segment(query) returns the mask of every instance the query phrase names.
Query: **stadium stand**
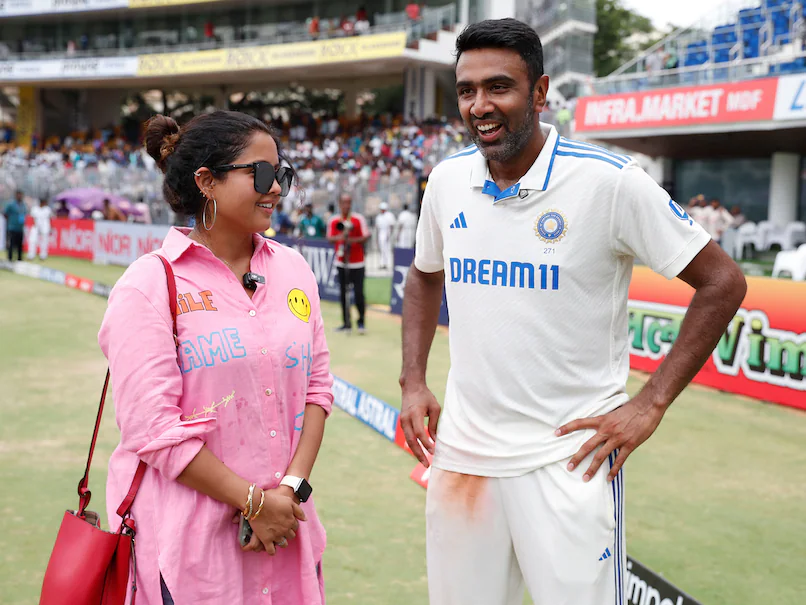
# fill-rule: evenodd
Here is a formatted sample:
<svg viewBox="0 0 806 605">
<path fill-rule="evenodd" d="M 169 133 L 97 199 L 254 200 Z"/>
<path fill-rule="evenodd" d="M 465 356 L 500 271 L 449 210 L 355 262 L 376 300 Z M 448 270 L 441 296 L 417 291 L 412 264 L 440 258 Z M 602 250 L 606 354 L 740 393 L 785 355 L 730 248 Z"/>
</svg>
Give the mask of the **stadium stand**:
<svg viewBox="0 0 806 605">
<path fill-rule="evenodd" d="M 749 6 L 737 10 L 729 8 L 735 4 L 725 5 L 722 9 L 690 26 L 680 28 L 605 78 L 599 79 L 593 86 L 598 95 L 682 84 L 695 84 L 736 80 L 806 71 L 806 3 L 798 0 L 756 0 Z M 649 69 L 647 59 L 654 54 L 660 54 L 664 59 L 660 72 Z"/>
<path fill-rule="evenodd" d="M 181 20 L 160 26 L 146 21 L 129 23 L 110 17 L 92 24 L 93 34 L 89 36 L 86 23 L 68 22 L 43 27 L 23 26 L 13 22 L 0 24 L 0 60 L 19 60 L 64 57 L 77 58 L 121 55 L 135 51 L 139 54 L 202 50 L 328 39 L 387 32 L 408 28 L 409 43 L 455 25 L 457 17 L 456 3 L 439 6 L 424 7 L 416 21 L 412 21 L 405 11 L 375 14 L 370 17 L 359 14 L 325 18 L 310 15 L 306 19 L 276 22 L 269 13 L 262 14 L 260 10 L 249 12 L 245 9 L 224 15 L 226 23 L 216 23 L 224 17 L 215 12 L 200 13 Z"/>
</svg>

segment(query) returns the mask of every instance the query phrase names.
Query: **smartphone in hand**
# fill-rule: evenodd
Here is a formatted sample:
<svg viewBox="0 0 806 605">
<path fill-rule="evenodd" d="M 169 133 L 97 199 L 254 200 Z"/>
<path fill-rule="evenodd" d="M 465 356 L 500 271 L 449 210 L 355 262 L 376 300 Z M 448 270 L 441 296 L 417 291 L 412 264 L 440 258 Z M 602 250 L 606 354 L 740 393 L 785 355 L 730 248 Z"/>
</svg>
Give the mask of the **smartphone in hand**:
<svg viewBox="0 0 806 605">
<path fill-rule="evenodd" d="M 253 529 L 244 515 L 240 515 L 240 519 L 238 537 L 239 544 L 243 547 L 249 544 L 253 533 Z"/>
</svg>

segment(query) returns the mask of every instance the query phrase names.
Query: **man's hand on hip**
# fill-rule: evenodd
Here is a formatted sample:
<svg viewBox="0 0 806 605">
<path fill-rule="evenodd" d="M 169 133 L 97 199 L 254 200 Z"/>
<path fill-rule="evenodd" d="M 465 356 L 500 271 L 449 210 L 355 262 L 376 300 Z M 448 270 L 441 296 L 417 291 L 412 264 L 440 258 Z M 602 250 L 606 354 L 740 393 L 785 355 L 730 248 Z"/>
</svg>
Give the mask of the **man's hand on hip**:
<svg viewBox="0 0 806 605">
<path fill-rule="evenodd" d="M 590 418 L 574 420 L 559 428 L 555 434 L 560 437 L 579 430 L 592 429 L 596 430 L 596 434 L 587 441 L 572 458 L 567 468 L 571 471 L 601 444 L 601 449 L 597 452 L 583 478 L 584 481 L 589 481 L 612 452 L 618 449 L 618 455 L 607 477 L 607 481 L 613 481 L 629 455 L 653 434 L 663 418 L 666 408 L 654 404 L 640 393 L 636 397 L 610 413 Z"/>
<path fill-rule="evenodd" d="M 440 406 L 432 392 L 424 384 L 415 388 L 403 390 L 400 422 L 408 445 L 415 456 L 426 468 L 429 464 L 420 444 L 424 446 L 430 454 L 434 455 L 438 420 L 441 410 Z M 428 416 L 428 433 L 426 433 L 424 421 Z"/>
</svg>

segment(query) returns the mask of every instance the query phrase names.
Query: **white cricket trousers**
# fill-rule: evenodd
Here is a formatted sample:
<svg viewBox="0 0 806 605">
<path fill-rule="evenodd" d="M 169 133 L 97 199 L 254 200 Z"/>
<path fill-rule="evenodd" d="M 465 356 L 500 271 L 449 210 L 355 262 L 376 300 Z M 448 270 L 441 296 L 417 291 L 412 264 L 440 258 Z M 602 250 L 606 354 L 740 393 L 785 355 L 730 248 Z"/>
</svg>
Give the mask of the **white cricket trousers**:
<svg viewBox="0 0 806 605">
<path fill-rule="evenodd" d="M 518 477 L 506 478 L 472 476 L 432 469 L 429 480 L 426 504 L 427 560 L 430 605 L 522 605 L 524 582 L 536 605 L 627 605 L 624 590 L 626 558 L 623 509 L 623 470 L 611 484 L 605 480 L 616 455 L 605 462 L 589 483 L 581 479 L 591 462 L 592 454 L 571 473 L 566 468 L 570 458 Z"/>
<path fill-rule="evenodd" d="M 392 248 L 391 235 L 388 233 L 379 233 L 378 241 L 380 256 L 380 261 L 381 267 L 392 267 Z"/>
<path fill-rule="evenodd" d="M 46 259 L 48 255 L 49 241 L 49 233 L 33 227 L 29 230 L 28 258 L 33 259 L 37 253 L 37 248 L 40 249 L 39 255 L 42 260 Z"/>
</svg>

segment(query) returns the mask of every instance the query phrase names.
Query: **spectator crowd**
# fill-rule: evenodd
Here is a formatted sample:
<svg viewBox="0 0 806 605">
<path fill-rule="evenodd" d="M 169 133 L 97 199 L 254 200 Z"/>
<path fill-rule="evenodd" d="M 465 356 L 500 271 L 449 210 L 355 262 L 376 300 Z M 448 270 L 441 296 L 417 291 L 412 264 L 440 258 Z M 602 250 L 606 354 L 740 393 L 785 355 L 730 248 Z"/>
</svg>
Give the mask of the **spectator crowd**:
<svg viewBox="0 0 806 605">
<path fill-rule="evenodd" d="M 393 247 L 413 247 L 419 202 L 423 184 L 432 167 L 443 158 L 468 145 L 462 121 L 437 120 L 414 123 L 392 116 L 363 117 L 355 121 L 326 116 L 317 118 L 301 112 L 272 121 L 287 160 L 297 171 L 297 182 L 275 213 L 271 232 L 297 237 L 325 238 L 327 224 L 342 193 L 349 192 L 357 209 L 367 217 L 372 233 L 369 249 L 380 262 L 379 269 L 391 269 Z M 84 212 L 84 218 L 187 224 L 193 217 L 175 217 L 161 201 L 161 175 L 152 158 L 144 153 L 140 142 L 127 140 L 112 128 L 101 132 L 49 138 L 32 151 L 7 143 L 0 146 L 0 200 L 15 200 L 10 209 L 16 227 L 6 242 L 14 244 L 14 256 L 19 256 L 17 217 L 49 210 L 50 216 L 78 218 L 79 208 L 54 199 L 66 190 L 95 187 L 116 195 L 100 209 Z M 132 201 L 124 214 L 118 205 L 121 196 Z M 148 212 L 132 213 L 129 208 L 145 206 Z"/>
<path fill-rule="evenodd" d="M 702 226 L 710 235 L 714 241 L 719 242 L 727 229 L 736 229 L 747 221 L 742 213 L 740 207 L 735 205 L 729 210 L 723 206 L 719 199 L 713 198 L 709 201 L 703 193 L 691 198 L 686 209 L 690 217 Z"/>
</svg>

